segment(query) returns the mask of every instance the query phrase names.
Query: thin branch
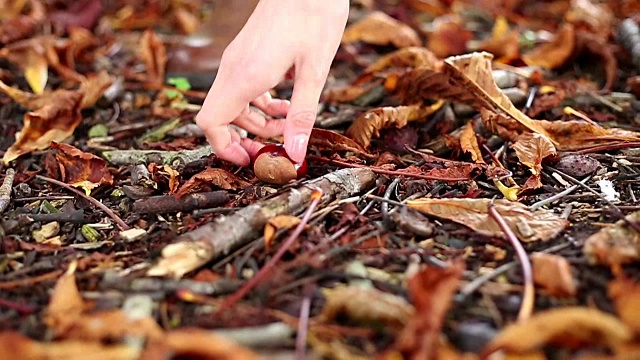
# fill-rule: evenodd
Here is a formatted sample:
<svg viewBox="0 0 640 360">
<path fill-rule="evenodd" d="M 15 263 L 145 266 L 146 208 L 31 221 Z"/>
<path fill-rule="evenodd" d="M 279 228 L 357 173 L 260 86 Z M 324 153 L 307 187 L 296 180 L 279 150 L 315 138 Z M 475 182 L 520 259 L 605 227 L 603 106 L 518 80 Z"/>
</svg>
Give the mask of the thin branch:
<svg viewBox="0 0 640 360">
<path fill-rule="evenodd" d="M 90 202 L 90 203 L 104 211 L 109 217 L 111 217 L 118 226 L 122 231 L 130 229 L 130 228 L 121 218 L 105 205 L 99 201 L 92 197 L 88 196 L 84 193 L 78 190 L 63 182 L 40 175 L 36 175 L 36 178 L 62 187 L 76 194 Z"/>
<path fill-rule="evenodd" d="M 517 256 L 522 268 L 524 287 L 521 306 L 518 316 L 518 321 L 526 321 L 531 315 L 534 307 L 535 295 L 535 290 L 533 280 L 533 276 L 532 267 L 527 254 L 524 248 L 505 220 L 495 208 L 492 202 L 489 206 L 488 211 L 489 215 L 496 221 L 507 237 L 516 251 Z"/>
<path fill-rule="evenodd" d="M 217 312 L 220 313 L 233 306 L 240 300 L 250 291 L 272 270 L 275 265 L 295 242 L 307 224 L 312 214 L 322 198 L 323 192 L 319 189 L 315 189 L 311 196 L 311 202 L 302 219 L 295 229 L 284 242 L 276 253 L 263 267 L 258 273 L 254 276 L 241 288 L 223 302 Z"/>
</svg>

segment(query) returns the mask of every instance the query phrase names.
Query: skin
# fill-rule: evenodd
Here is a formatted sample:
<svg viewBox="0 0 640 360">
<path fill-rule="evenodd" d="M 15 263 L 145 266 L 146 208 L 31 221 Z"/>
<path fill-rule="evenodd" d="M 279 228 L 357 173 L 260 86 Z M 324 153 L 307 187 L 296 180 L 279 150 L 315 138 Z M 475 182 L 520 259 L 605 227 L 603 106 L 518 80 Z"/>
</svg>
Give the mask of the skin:
<svg viewBox="0 0 640 360">
<path fill-rule="evenodd" d="M 266 138 L 283 135 L 285 148 L 290 158 L 301 164 L 306 154 L 309 136 L 315 122 L 319 99 L 345 28 L 349 10 L 349 0 L 261 0 L 241 31 L 225 50 L 215 81 L 209 91 L 202 108 L 196 117 L 196 122 L 203 130 L 214 151 L 221 158 L 241 166 L 249 166 L 250 160 L 264 145 L 251 139 L 242 138 L 228 125 L 233 124 L 261 137 Z M 273 99 L 268 91 L 278 84 L 292 66 L 295 70 L 294 87 L 291 101 Z M 268 118 L 251 109 L 251 104 L 270 117 L 287 117 L 283 120 Z"/>
</svg>

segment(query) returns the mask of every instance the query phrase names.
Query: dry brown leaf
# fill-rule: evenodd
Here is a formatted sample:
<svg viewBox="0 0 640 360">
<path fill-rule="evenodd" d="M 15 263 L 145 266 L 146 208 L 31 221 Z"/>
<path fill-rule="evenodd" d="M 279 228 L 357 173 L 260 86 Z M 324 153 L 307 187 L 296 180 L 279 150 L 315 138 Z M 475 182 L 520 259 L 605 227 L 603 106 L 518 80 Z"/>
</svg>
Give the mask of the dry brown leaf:
<svg viewBox="0 0 640 360">
<path fill-rule="evenodd" d="M 146 81 L 152 86 L 160 87 L 164 84 L 167 59 L 166 48 L 162 42 L 152 30 L 146 30 L 143 35 L 140 41 L 140 50 L 138 55 L 145 65 L 146 69 Z"/>
<path fill-rule="evenodd" d="M 54 359 L 77 360 L 131 360 L 136 358 L 139 350 L 132 346 L 126 345 L 105 345 L 95 342 L 75 341 L 53 342 L 39 342 L 32 340 L 21 334 L 14 332 L 2 332 L 0 335 L 0 349 L 2 349 L 2 356 L 6 359 Z"/>
<path fill-rule="evenodd" d="M 367 43 L 377 45 L 393 45 L 399 48 L 413 46 L 421 46 L 422 42 L 415 30 L 401 22 L 380 11 L 375 11 L 347 28 L 344 33 L 342 40 L 343 44 L 361 41 Z"/>
<path fill-rule="evenodd" d="M 547 157 L 556 155 L 556 150 L 550 140 L 546 137 L 536 133 L 526 133 L 519 137 L 518 141 L 512 146 L 520 162 L 524 165 L 530 168 L 533 175 L 540 175 L 542 168 L 541 161 Z"/>
<path fill-rule="evenodd" d="M 460 279 L 465 269 L 465 264 L 463 259 L 450 264 L 450 266 L 443 268 L 432 266 L 427 267 L 415 275 L 409 280 L 408 285 L 413 304 L 416 310 L 416 316 L 412 317 L 406 326 L 398 336 L 394 346 L 395 350 L 401 353 L 403 359 L 435 359 L 438 352 L 442 327 L 447 313 L 451 305 L 452 299 L 458 288 Z"/>
<path fill-rule="evenodd" d="M 562 151 L 570 151 L 583 150 L 603 145 L 621 143 L 635 141 L 640 141 L 640 133 L 630 131 L 622 129 L 614 128 L 605 129 L 596 124 L 577 120 L 563 121 L 532 120 L 554 144 L 557 150 Z M 524 134 L 530 132 L 519 123 L 510 118 L 488 110 L 483 109 L 481 112 L 483 121 L 489 130 L 499 135 L 503 138 L 515 142 Z"/>
<path fill-rule="evenodd" d="M 640 284 L 632 279 L 627 277 L 624 275 L 619 275 L 608 284 L 608 295 L 614 302 L 616 311 L 621 320 L 638 336 L 640 333 Z"/>
<path fill-rule="evenodd" d="M 473 33 L 465 28 L 463 19 L 457 15 L 450 15 L 436 18 L 431 25 L 433 30 L 428 36 L 427 46 L 437 57 L 444 58 L 448 56 L 462 54 L 467 52 L 467 42 L 473 38 Z"/>
<path fill-rule="evenodd" d="M 326 300 L 325 304 L 317 319 L 322 322 L 330 322 L 334 320 L 339 316 L 344 316 L 356 322 L 367 323 L 379 323 L 384 325 L 386 329 L 395 332 L 400 331 L 408 322 L 414 314 L 414 308 L 401 297 L 397 296 L 374 289 L 355 287 L 339 286 L 335 288 L 323 290 Z"/>
<path fill-rule="evenodd" d="M 601 264 L 613 266 L 637 262 L 640 258 L 640 234 L 632 228 L 628 226 L 625 221 L 621 220 L 613 225 L 602 229 L 587 238 L 584 244 L 583 251 L 585 255 L 591 262 Z M 640 212 L 635 212 L 626 216 L 625 219 L 630 222 L 640 222 Z"/>
<path fill-rule="evenodd" d="M 207 168 L 207 169 L 195 175 L 183 184 L 177 192 L 177 197 L 181 197 L 194 192 L 199 188 L 206 186 L 214 186 L 221 189 L 228 190 L 234 190 L 250 186 L 251 184 L 243 180 L 237 176 L 221 168 Z"/>
<path fill-rule="evenodd" d="M 370 65 L 364 70 L 364 74 L 370 74 L 377 73 L 389 68 L 422 68 L 434 70 L 441 70 L 444 62 L 440 59 L 428 49 L 423 47 L 406 47 L 380 57 L 377 61 Z"/>
<path fill-rule="evenodd" d="M 549 295 L 560 298 L 565 297 L 572 297 L 576 295 L 577 291 L 577 285 L 573 276 L 570 265 L 566 258 L 558 255 L 541 253 L 535 253 L 530 257 L 532 263 L 534 280 L 537 285 L 542 287 Z"/>
<path fill-rule="evenodd" d="M 105 160 L 92 154 L 84 152 L 68 144 L 60 144 L 53 142 L 51 148 L 60 150 L 56 155 L 59 165 L 62 181 L 75 187 L 83 188 L 87 194 L 90 194 L 91 190 L 101 185 L 113 185 L 113 178 L 107 168 L 107 164 Z"/>
<path fill-rule="evenodd" d="M 3 160 L 6 165 L 13 160 L 24 154 L 37 150 L 42 150 L 48 148 L 52 141 L 61 142 L 71 135 L 82 120 L 82 116 L 80 112 L 80 107 L 83 97 L 81 93 L 73 91 L 57 91 L 49 98 L 50 104 L 31 112 L 26 113 L 24 117 L 23 128 L 16 135 L 16 141 L 7 151 L 4 155 Z"/>
<path fill-rule="evenodd" d="M 211 331 L 207 330 L 191 328 L 182 328 L 167 332 L 163 337 L 155 341 L 149 343 L 138 359 L 143 360 L 170 359 L 181 358 L 204 359 L 235 360 L 250 360 L 259 359 L 258 355 L 248 349 L 242 347 L 223 337 L 215 335 Z"/>
<path fill-rule="evenodd" d="M 309 144 L 318 147 L 335 151 L 343 151 L 352 152 L 357 155 L 361 155 L 367 157 L 372 157 L 372 155 L 366 152 L 358 143 L 351 139 L 334 131 L 322 129 L 314 128 L 310 136 Z"/>
<path fill-rule="evenodd" d="M 528 353 L 541 348 L 546 345 L 553 345 L 573 348 L 582 344 L 586 344 L 590 346 L 603 345 L 614 351 L 633 338 L 633 333 L 625 324 L 613 316 L 598 310 L 584 307 L 562 307 L 541 312 L 534 315 L 528 320 L 512 324 L 503 329 L 484 351 L 485 356 L 499 350 L 517 354 Z"/>
<path fill-rule="evenodd" d="M 523 61 L 530 66 L 537 66 L 546 69 L 555 69 L 565 64 L 574 53 L 576 45 L 576 39 L 574 26 L 565 22 L 560 28 L 552 40 L 537 47 L 528 53 L 522 56 Z"/>
<path fill-rule="evenodd" d="M 460 137 L 460 145 L 463 151 L 470 154 L 474 162 L 484 164 L 485 162 L 482 156 L 477 139 L 475 129 L 474 131 L 473 122 L 468 122 Z"/>
<path fill-rule="evenodd" d="M 590 0 L 570 0 L 571 5 L 565 16 L 565 20 L 576 25 L 586 25 L 592 33 L 597 33 L 599 36 L 604 37 L 610 35 L 611 29 L 615 28 L 614 22 L 616 21 L 615 17 L 608 4 L 603 3 Z"/>
<path fill-rule="evenodd" d="M 467 199 L 463 198 L 439 199 L 423 198 L 407 202 L 408 206 L 426 214 L 453 221 L 466 226 L 486 236 L 505 237 L 504 233 L 499 226 L 488 213 L 488 208 L 492 201 L 491 199 Z M 520 240 L 524 242 L 543 241 L 549 240 L 559 234 L 568 225 L 568 221 L 547 210 L 539 210 L 532 213 L 524 204 L 501 199 L 494 202 L 495 209 L 502 215 L 507 223 Z"/>
<path fill-rule="evenodd" d="M 76 285 L 75 271 L 77 267 L 77 262 L 72 262 L 65 273 L 58 279 L 54 288 L 48 305 L 45 311 L 43 321 L 52 332 L 58 335 L 66 332 L 78 321 L 85 309 L 85 305 Z"/>
<path fill-rule="evenodd" d="M 112 78 L 104 71 L 85 79 L 77 90 L 57 90 L 53 92 L 36 95 L 24 92 L 16 88 L 8 86 L 0 81 L 0 90 L 6 93 L 22 106 L 35 111 L 28 112 L 24 117 L 23 128 L 16 135 L 16 141 L 7 151 L 4 155 L 3 160 L 6 164 L 20 156 L 29 152 L 48 148 L 52 142 L 61 142 L 71 135 L 82 120 L 81 110 L 93 106 L 112 83 Z"/>
<path fill-rule="evenodd" d="M 474 102 L 467 104 L 480 109 L 485 108 L 500 114 L 507 114 L 523 126 L 531 131 L 547 136 L 545 129 L 540 126 L 537 121 L 530 118 L 515 107 L 511 101 L 502 91 L 497 85 L 493 77 L 491 61 L 493 57 L 489 53 L 474 53 L 466 55 L 452 57 L 445 59 L 445 71 L 457 85 L 474 95 Z"/>
<path fill-rule="evenodd" d="M 409 122 L 424 120 L 443 106 L 444 102 L 440 101 L 430 106 L 416 105 L 406 106 L 378 108 L 366 112 L 359 117 L 354 122 L 348 129 L 346 133 L 349 137 L 366 149 L 369 147 L 372 137 L 379 137 L 381 129 L 394 127 L 399 128 L 405 127 Z"/>
<path fill-rule="evenodd" d="M 279 215 L 269 220 L 265 226 L 264 231 L 264 238 L 267 248 L 272 242 L 276 232 L 279 230 L 286 230 L 292 228 L 296 226 L 300 223 L 300 219 L 298 217 L 291 215 Z"/>
</svg>

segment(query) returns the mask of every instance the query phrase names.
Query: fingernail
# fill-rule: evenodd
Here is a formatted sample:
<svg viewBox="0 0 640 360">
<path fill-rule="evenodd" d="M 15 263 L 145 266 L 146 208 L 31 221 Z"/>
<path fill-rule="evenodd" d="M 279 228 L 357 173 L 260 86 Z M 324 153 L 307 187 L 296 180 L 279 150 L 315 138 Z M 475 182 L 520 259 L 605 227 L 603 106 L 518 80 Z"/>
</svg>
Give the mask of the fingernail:
<svg viewBox="0 0 640 360">
<path fill-rule="evenodd" d="M 293 137 L 291 144 L 292 144 L 291 151 L 289 155 L 298 163 L 302 163 L 307 150 L 306 148 L 308 140 L 308 136 L 304 134 L 298 134 Z"/>
</svg>

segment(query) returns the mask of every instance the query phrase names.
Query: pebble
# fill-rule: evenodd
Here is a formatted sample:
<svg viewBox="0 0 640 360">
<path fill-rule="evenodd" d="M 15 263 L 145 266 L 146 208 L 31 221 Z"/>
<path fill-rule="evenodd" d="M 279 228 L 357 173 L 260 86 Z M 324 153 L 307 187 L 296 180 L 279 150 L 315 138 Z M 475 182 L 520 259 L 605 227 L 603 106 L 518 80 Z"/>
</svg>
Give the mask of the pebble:
<svg viewBox="0 0 640 360">
<path fill-rule="evenodd" d="M 455 344 L 460 351 L 476 353 L 480 351 L 496 336 L 497 332 L 496 328 L 486 322 L 472 320 L 461 324 L 455 336 Z"/>
<path fill-rule="evenodd" d="M 561 158 L 555 166 L 556 169 L 561 171 L 575 178 L 582 178 L 588 175 L 592 174 L 600 167 L 600 163 L 595 159 L 589 156 L 585 155 L 573 154 L 575 155 L 569 155 Z"/>
</svg>

